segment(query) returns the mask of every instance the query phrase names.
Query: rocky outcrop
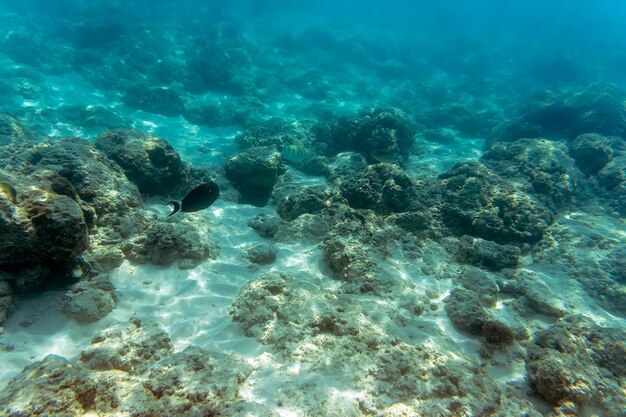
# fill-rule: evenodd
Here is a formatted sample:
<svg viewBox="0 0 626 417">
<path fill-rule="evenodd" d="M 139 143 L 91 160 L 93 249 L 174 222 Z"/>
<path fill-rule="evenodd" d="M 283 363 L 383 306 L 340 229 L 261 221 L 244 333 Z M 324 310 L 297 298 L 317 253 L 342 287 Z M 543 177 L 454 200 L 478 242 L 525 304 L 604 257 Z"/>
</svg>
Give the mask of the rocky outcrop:
<svg viewBox="0 0 626 417">
<path fill-rule="evenodd" d="M 284 174 L 284 168 L 281 163 L 281 156 L 273 147 L 253 147 L 246 149 L 227 161 L 225 168 L 225 173 L 228 180 L 232 182 L 241 194 L 241 202 L 259 206 L 265 205 L 269 199 L 274 186 L 278 180 L 278 176 Z"/>
<path fill-rule="evenodd" d="M 552 215 L 540 202 L 509 184 L 479 162 L 457 164 L 450 170 L 439 176 L 443 190 L 441 213 L 444 224 L 456 233 L 470 235 L 493 241 L 499 244 L 532 244 L 539 241 L 552 220 Z"/>
<path fill-rule="evenodd" d="M 553 326 L 536 334 L 528 348 L 526 359 L 526 370 L 530 385 L 536 393 L 566 414 L 579 414 L 588 406 L 592 407 L 604 416 L 611 417 L 622 416 L 626 405 L 622 389 L 626 375 L 626 348 L 623 342 L 626 338 L 626 333 L 623 329 L 602 327 L 583 315 L 571 315 L 561 319 Z"/>
<path fill-rule="evenodd" d="M 141 193 L 146 194 L 161 195 L 166 194 L 181 184 L 185 178 L 187 171 L 183 164 L 179 155 L 166 140 L 135 130 L 116 130 L 102 133 L 96 138 L 95 146 L 123 169 L 125 174 L 137 187 Z"/>
</svg>

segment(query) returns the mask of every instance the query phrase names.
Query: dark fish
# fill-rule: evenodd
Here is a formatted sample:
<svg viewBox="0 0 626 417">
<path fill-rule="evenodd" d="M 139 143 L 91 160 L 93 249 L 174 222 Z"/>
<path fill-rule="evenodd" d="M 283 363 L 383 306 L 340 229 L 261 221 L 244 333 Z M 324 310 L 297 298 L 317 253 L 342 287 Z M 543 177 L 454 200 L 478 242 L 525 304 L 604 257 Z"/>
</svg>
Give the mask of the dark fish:
<svg viewBox="0 0 626 417">
<path fill-rule="evenodd" d="M 196 212 L 210 207 L 216 200 L 219 196 L 219 187 L 215 182 L 211 181 L 210 182 L 201 184 L 196 187 L 187 194 L 180 202 L 176 201 L 171 201 L 166 204 L 173 205 L 173 210 L 167 217 L 171 216 L 179 211 L 188 212 Z"/>
<path fill-rule="evenodd" d="M 13 203 L 16 204 L 17 202 L 17 192 L 15 188 L 10 184 L 9 183 L 0 181 L 0 191 L 1 191 L 8 195 Z"/>
</svg>

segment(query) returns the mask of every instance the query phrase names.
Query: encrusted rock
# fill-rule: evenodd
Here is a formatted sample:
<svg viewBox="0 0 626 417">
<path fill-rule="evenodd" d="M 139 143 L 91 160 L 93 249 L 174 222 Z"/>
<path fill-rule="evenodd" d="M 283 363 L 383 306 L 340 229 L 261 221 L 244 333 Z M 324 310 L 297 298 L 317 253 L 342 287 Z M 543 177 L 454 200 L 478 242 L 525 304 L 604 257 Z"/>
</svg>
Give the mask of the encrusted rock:
<svg viewBox="0 0 626 417">
<path fill-rule="evenodd" d="M 83 415 L 94 407 L 95 387 L 89 381 L 85 372 L 79 367 L 68 362 L 65 358 L 55 355 L 48 355 L 42 361 L 36 362 L 28 366 L 4 388 L 0 395 L 0 415 L 9 417 L 24 416 L 61 417 Z"/>
<path fill-rule="evenodd" d="M 115 324 L 105 329 L 94 338 L 91 345 L 81 352 L 80 363 L 87 368 L 95 370 L 119 370 L 133 374 L 139 374 L 161 359 L 171 354 L 173 348 L 169 337 L 159 325 L 153 322 L 143 323 L 140 319 L 133 318 L 127 323 L 121 323 Z"/>
<path fill-rule="evenodd" d="M 571 139 L 588 132 L 594 132 L 604 135 L 626 136 L 626 125 L 623 121 L 623 93 L 615 85 L 603 83 L 592 83 L 587 86 L 564 89 L 562 93 L 549 96 L 525 106 L 518 118 L 504 123 L 493 130 L 488 140 L 487 146 L 496 141 L 514 141 L 520 138 L 531 137 L 543 137 Z"/>
<path fill-rule="evenodd" d="M 246 250 L 246 255 L 247 259 L 254 263 L 259 264 L 268 264 L 272 263 L 276 260 L 277 254 L 277 250 L 275 246 L 270 244 L 264 243 L 258 243 L 254 244 Z"/>
<path fill-rule="evenodd" d="M 242 203 L 252 204 L 258 206 L 262 206 L 266 204 L 270 197 L 272 190 L 278 179 L 278 176 L 284 173 L 284 168 L 281 163 L 281 154 L 271 147 L 251 147 L 241 152 L 227 161 L 225 168 L 225 174 L 229 181 L 231 181 L 241 193 Z"/>
<path fill-rule="evenodd" d="M 478 268 L 470 266 L 464 266 L 459 279 L 465 288 L 472 291 L 477 294 L 483 305 L 489 307 L 495 306 L 499 292 L 499 288 L 497 284 L 495 275 L 489 273 Z"/>
<path fill-rule="evenodd" d="M 180 185 L 184 178 L 186 171 L 179 155 L 166 140 L 135 130 L 116 130 L 102 133 L 96 139 L 95 146 L 120 166 L 129 180 L 135 184 L 141 193 L 148 194 L 163 195 Z"/>
<path fill-rule="evenodd" d="M 274 214 L 266 213 L 258 215 L 247 224 L 252 228 L 262 237 L 269 238 L 273 238 L 276 233 L 278 232 L 279 228 L 284 222 L 280 217 Z"/>
<path fill-rule="evenodd" d="M 251 367 L 225 353 L 208 351 L 194 346 L 190 346 L 181 352 L 175 353 L 162 359 L 151 368 L 146 378 L 148 382 L 144 384 L 162 405 L 166 416 L 198 416 L 221 415 L 225 408 L 238 397 L 238 386 L 244 381 L 251 371 Z"/>
<path fill-rule="evenodd" d="M 526 359 L 526 369 L 531 387 L 543 398 L 556 406 L 569 404 L 575 412 L 579 412 L 586 406 L 592 406 L 604 416 L 611 417 L 622 416 L 626 403 L 622 388 L 626 370 L 626 348 L 623 341 L 626 340 L 626 332 L 622 329 L 601 327 L 588 318 L 581 315 L 573 315 L 562 318 L 552 327 L 536 334 L 528 348 Z"/>
<path fill-rule="evenodd" d="M 445 310 L 453 324 L 460 330 L 465 331 L 477 336 L 483 335 L 484 324 L 490 319 L 489 315 L 483 308 L 481 304 L 480 298 L 475 292 L 461 288 L 456 288 L 451 291 L 449 296 L 445 299 Z"/>
<path fill-rule="evenodd" d="M 67 316 L 72 318 L 81 323 L 89 323 L 94 322 L 104 317 L 115 308 L 117 301 L 114 287 L 106 276 L 101 275 L 96 277 L 78 282 L 72 286 L 65 296 L 61 306 L 63 311 Z"/>
<path fill-rule="evenodd" d="M 510 245 L 501 245 L 495 242 L 465 235 L 458 240 L 458 244 L 451 245 L 456 258 L 459 262 L 466 263 L 479 267 L 483 267 L 497 271 L 506 268 L 512 268 L 516 267 L 519 261 L 521 253 L 520 248 Z"/>
<path fill-rule="evenodd" d="M 442 182 L 443 192 L 441 212 L 445 224 L 455 232 L 475 236 L 501 244 L 514 243 L 537 243 L 552 220 L 550 212 L 539 202 L 523 192 L 517 190 L 479 162 L 457 164 L 439 177 Z"/>
<path fill-rule="evenodd" d="M 493 145 L 482 157 L 481 161 L 501 177 L 514 181 L 518 184 L 523 183 L 527 192 L 537 196 L 547 207 L 554 211 L 570 207 L 574 203 L 588 198 L 582 175 L 567 152 L 567 148 L 564 143 L 539 138 L 535 139 L 520 139 L 512 143 L 500 142 Z"/>
<path fill-rule="evenodd" d="M 208 258 L 215 255 L 215 249 L 209 237 L 210 232 L 206 224 L 186 219 L 166 219 L 160 218 L 154 214 L 141 211 L 136 211 L 114 216 L 106 216 L 102 218 L 94 240 L 98 242 L 104 247 L 111 244 L 122 250 L 124 254 L 128 259 L 141 263 L 151 263 L 159 265 L 167 265 L 177 261 L 181 269 L 193 268 Z M 115 254 L 112 262 L 118 258 Z"/>
<path fill-rule="evenodd" d="M 300 187 L 294 192 L 282 198 L 279 202 L 277 208 L 277 212 L 281 218 L 287 221 L 291 221 L 295 219 L 299 216 L 306 213 L 315 214 L 330 206 L 333 195 L 327 188 L 318 186 L 312 186 L 308 187 Z"/>
<path fill-rule="evenodd" d="M 121 168 L 87 141 L 79 139 L 64 139 L 53 143 L 43 143 L 33 148 L 25 156 L 32 172 L 48 169 L 56 172 L 69 180 L 81 199 L 93 207 L 98 215 L 114 212 L 124 212 L 132 208 L 140 207 L 143 202 L 136 186 L 128 180 Z"/>
<path fill-rule="evenodd" d="M 588 175 L 595 175 L 607 165 L 613 157 L 614 152 L 612 148 L 613 143 L 617 143 L 620 138 L 610 138 L 594 133 L 581 134 L 569 144 L 570 153 L 576 162 L 577 167 L 583 172 Z"/>
<path fill-rule="evenodd" d="M 380 214 L 399 213 L 418 210 L 425 210 L 428 201 L 421 193 L 416 183 L 398 166 L 391 164 L 376 164 L 368 167 L 365 173 L 354 174 L 353 176 L 343 178 L 340 185 L 341 193 L 351 207 L 357 209 L 371 209 Z"/>
<path fill-rule="evenodd" d="M 378 151 L 391 152 L 396 152 L 402 155 L 408 155 L 414 140 L 415 128 L 406 113 L 396 108 L 377 108 L 364 111 L 356 117 L 339 119 L 329 126 L 318 126 L 318 140 L 326 145 L 332 153 L 336 153 L 347 150 L 357 151 L 369 155 Z"/>
</svg>

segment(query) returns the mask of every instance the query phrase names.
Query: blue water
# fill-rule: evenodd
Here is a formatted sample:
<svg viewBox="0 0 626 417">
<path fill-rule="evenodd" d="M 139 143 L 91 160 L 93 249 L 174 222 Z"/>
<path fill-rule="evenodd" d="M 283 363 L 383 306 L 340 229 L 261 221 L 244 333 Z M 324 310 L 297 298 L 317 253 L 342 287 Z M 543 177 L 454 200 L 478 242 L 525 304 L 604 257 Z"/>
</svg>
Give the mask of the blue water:
<svg viewBox="0 0 626 417">
<path fill-rule="evenodd" d="M 487 415 L 482 401 L 503 408 L 500 415 L 593 415 L 599 402 L 599 415 L 620 416 L 593 383 L 612 383 L 609 398 L 624 385 L 624 342 L 603 332 L 606 326 L 624 332 L 626 223 L 626 2 L 617 0 L 360 0 L 246 0 L 216 1 L 180 0 L 0 0 L 0 111 L 13 117 L 42 142 L 78 136 L 92 142 L 104 131 L 132 128 L 165 138 L 188 164 L 218 176 L 220 185 L 229 184 L 223 173 L 228 161 L 258 139 L 284 158 L 274 194 L 248 205 L 239 184 L 230 184 L 198 227 L 222 246 L 217 257 L 188 272 L 127 263 L 112 274 L 121 298 L 114 317 L 126 320 L 134 313 L 161 318 L 177 350 L 190 343 L 222 347 L 224 352 L 243 355 L 256 367 L 249 380 L 237 388 L 247 403 L 268 406 L 278 417 L 335 415 L 390 416 L 409 408 L 416 415 Z M 280 211 L 281 197 L 310 186 L 332 190 L 333 196 L 307 196 L 326 208 L 357 208 L 368 237 L 356 234 L 347 264 L 371 253 L 388 293 L 364 290 L 335 272 L 322 243 L 297 240 L 328 225 L 329 234 L 343 218 L 330 213 L 323 224 L 283 230 L 282 240 L 262 239 L 248 227 L 251 217 Z M 560 371 L 583 361 L 604 363 L 570 384 L 572 398 L 552 400 L 547 393 L 533 393 L 524 360 L 534 337 L 547 329 L 561 335 L 561 317 L 572 312 L 592 317 L 604 329 L 576 335 L 574 348 L 551 342 L 541 348 L 568 351 L 555 359 Z M 65 337 L 46 327 L 46 307 L 39 306 L 31 336 L 28 327 L 30 310 L 18 310 L 0 344 L 12 365 L 1 374 L 0 388 L 26 364 L 42 358 L 48 336 L 74 361 L 84 346 L 105 324 L 81 327 L 68 320 Z M 442 301 L 456 288 L 467 284 L 474 279 L 481 297 L 496 292 L 489 313 L 514 328 L 516 340 L 510 348 L 485 353 L 484 335 L 455 326 Z M 273 293 L 289 313 L 266 323 L 265 331 L 252 335 L 242 330 L 246 320 L 233 321 L 229 310 L 249 282 L 272 270 L 296 276 L 295 296 Z M 381 181 L 383 208 L 354 197 L 363 190 L 341 177 L 356 159 L 373 171 L 382 162 L 403 172 Z M 519 263 L 495 269 L 455 253 L 462 238 L 491 240 L 519 254 Z M 512 198 L 493 199 L 454 170 L 458 163 L 481 161 L 500 177 L 479 171 L 476 177 Z M 243 250 L 256 239 L 277 244 L 278 262 L 272 266 L 248 265 Z M 502 403 L 472 390 L 462 376 L 437 370 L 454 368 L 457 359 L 462 373 L 479 375 L 489 383 L 500 384 Z M 188 183 L 157 196 L 144 196 L 144 209 L 163 217 L 162 201 L 178 198 Z M 415 182 L 414 193 L 427 202 L 409 209 L 394 192 L 406 177 Z M 534 219 L 535 209 L 547 223 L 539 237 L 507 232 Z M 409 221 L 409 238 L 386 243 L 383 231 Z M 404 211 L 432 214 L 431 234 L 418 230 L 423 217 L 397 219 Z M 484 280 L 461 273 L 469 263 L 489 272 Z M 462 210 L 482 198 L 489 200 L 484 211 Z M 382 108 L 395 115 L 370 128 Z M 349 319 L 326 324 L 317 316 L 345 317 Z M 297 311 L 292 305 L 310 297 L 311 305 Z M 488 215 L 494 212 L 504 219 L 499 229 Z M 606 351 L 588 344 L 606 339 Z M 202 302 L 213 305 L 208 314 L 199 307 Z M 329 165 L 340 175 L 326 175 Z"/>
</svg>

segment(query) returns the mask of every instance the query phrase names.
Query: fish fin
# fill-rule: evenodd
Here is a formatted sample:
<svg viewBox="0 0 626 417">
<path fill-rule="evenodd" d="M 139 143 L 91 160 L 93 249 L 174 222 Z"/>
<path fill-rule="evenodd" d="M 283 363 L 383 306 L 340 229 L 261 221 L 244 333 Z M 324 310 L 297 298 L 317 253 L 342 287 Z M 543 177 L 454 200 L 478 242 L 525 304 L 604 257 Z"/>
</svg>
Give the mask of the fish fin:
<svg viewBox="0 0 626 417">
<path fill-rule="evenodd" d="M 169 217 L 180 211 L 181 207 L 181 205 L 179 202 L 175 201 L 171 201 L 166 204 L 167 205 L 172 205 L 173 207 L 173 211 L 168 215 L 165 217 Z"/>
</svg>

